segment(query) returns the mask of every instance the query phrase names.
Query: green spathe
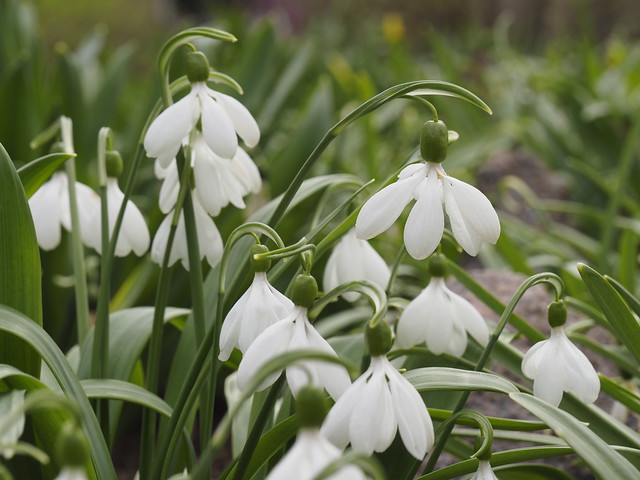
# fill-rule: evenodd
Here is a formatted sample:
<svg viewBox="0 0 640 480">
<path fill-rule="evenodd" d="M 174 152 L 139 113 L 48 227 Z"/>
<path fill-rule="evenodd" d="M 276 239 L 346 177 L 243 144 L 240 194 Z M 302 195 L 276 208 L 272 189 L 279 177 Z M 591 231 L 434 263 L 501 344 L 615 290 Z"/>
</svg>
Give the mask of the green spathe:
<svg viewBox="0 0 640 480">
<path fill-rule="evenodd" d="M 2 235 L 0 242 L 0 303 L 21 312 L 38 324 L 42 326 L 41 289 L 41 266 L 35 231 L 26 196 L 12 161 L 4 148 L 0 144 L 0 235 Z M 0 332 L 0 363 L 12 365 L 26 373 L 39 377 L 40 367 L 40 359 L 36 352 L 23 341 L 6 332 Z"/>
</svg>

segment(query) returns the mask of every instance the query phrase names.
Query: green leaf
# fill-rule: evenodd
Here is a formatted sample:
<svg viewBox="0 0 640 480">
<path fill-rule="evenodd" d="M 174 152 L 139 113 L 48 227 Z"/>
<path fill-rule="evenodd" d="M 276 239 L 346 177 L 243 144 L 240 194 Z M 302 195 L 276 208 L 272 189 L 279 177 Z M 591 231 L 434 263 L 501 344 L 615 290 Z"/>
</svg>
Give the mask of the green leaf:
<svg viewBox="0 0 640 480">
<path fill-rule="evenodd" d="M 0 305 L 5 305 L 19 311 L 38 325 L 42 325 L 41 284 L 41 272 L 40 259 L 32 217 L 22 185 L 10 158 L 2 145 L 0 145 L 0 234 L 3 238 L 0 242 Z M 40 369 L 40 359 L 36 351 L 23 341 L 8 333 L 0 332 L 0 363 L 12 364 L 23 371 L 37 376 Z"/>
<path fill-rule="evenodd" d="M 76 376 L 65 357 L 51 337 L 37 324 L 22 314 L 4 306 L 0 306 L 0 331 L 6 332 L 12 339 L 20 338 L 32 347 L 42 358 L 48 366 L 66 396 L 76 402 L 80 409 L 83 426 L 89 445 L 94 466 L 99 479 L 116 479 L 116 474 L 110 458 L 110 454 L 93 410 Z"/>
<path fill-rule="evenodd" d="M 548 465 L 534 464 L 521 464 L 517 465 L 513 465 L 498 467 L 494 469 L 494 472 L 500 480 L 572 480 L 573 477 L 562 471 L 557 468 Z"/>
<path fill-rule="evenodd" d="M 422 82 L 425 86 L 412 91 L 407 95 L 420 96 L 447 96 L 462 99 L 472 104 L 490 114 L 492 114 L 492 110 L 487 104 L 474 94 L 468 90 L 455 84 L 443 81 L 432 80 Z"/>
<path fill-rule="evenodd" d="M 426 367 L 412 370 L 405 373 L 404 376 L 418 391 L 431 390 L 477 390 L 492 391 L 507 394 L 518 392 L 518 388 L 511 382 L 494 374 L 442 367 Z"/>
<path fill-rule="evenodd" d="M 139 386 L 125 381 L 110 379 L 87 379 L 80 382 L 88 398 L 101 398 L 119 400 L 137 404 L 151 409 L 169 418 L 172 413 L 171 407 L 158 396 Z"/>
<path fill-rule="evenodd" d="M 629 352 L 633 354 L 636 360 L 640 360 L 640 327 L 637 321 L 629 307 L 617 291 L 604 277 L 594 270 L 586 265 L 579 263 L 578 268 L 580 275 L 608 321 L 612 331 L 619 341 L 626 346 Z"/>
<path fill-rule="evenodd" d="M 18 173 L 27 197 L 30 198 L 51 175 L 67 160 L 76 156 L 75 154 L 61 153 L 53 153 L 34 160 L 23 166 L 18 169 Z"/>
<path fill-rule="evenodd" d="M 620 385 L 616 382 L 601 374 L 599 374 L 602 390 L 613 398 L 626 406 L 634 412 L 640 413 L 640 397 L 632 391 Z"/>
<path fill-rule="evenodd" d="M 514 393 L 509 397 L 549 425 L 559 437 L 564 439 L 585 462 L 589 465 L 593 472 L 603 479 L 625 479 L 638 478 L 639 472 L 634 466 L 591 430 L 568 413 L 528 394 Z"/>
</svg>

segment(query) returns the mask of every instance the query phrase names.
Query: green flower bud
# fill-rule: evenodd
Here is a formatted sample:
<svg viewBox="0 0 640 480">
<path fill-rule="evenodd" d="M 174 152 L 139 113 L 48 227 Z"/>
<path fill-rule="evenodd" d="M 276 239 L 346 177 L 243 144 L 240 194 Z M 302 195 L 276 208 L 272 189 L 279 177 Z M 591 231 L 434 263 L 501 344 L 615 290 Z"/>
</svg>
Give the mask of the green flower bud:
<svg viewBox="0 0 640 480">
<path fill-rule="evenodd" d="M 435 254 L 429 261 L 428 268 L 429 274 L 433 277 L 444 277 L 446 274 L 447 266 L 446 261 L 443 255 Z"/>
<path fill-rule="evenodd" d="M 392 333 L 388 324 L 383 320 L 379 320 L 373 328 L 369 323 L 365 326 L 365 337 L 368 347 L 371 357 L 384 355 L 390 351 L 393 341 Z"/>
<path fill-rule="evenodd" d="M 549 305 L 548 310 L 548 322 L 551 327 L 559 327 L 565 324 L 567 317 L 567 308 L 565 302 L 562 300 L 553 302 Z"/>
<path fill-rule="evenodd" d="M 264 272 L 268 271 L 271 266 L 271 260 L 268 258 L 258 259 L 254 258 L 254 255 L 261 254 L 269 252 L 269 249 L 265 245 L 259 244 L 255 244 L 252 248 L 250 257 L 251 265 L 255 273 L 256 272 Z"/>
<path fill-rule="evenodd" d="M 299 274 L 293 281 L 291 292 L 291 299 L 295 305 L 301 306 L 309 309 L 313 304 L 318 294 L 318 287 L 315 278 L 307 274 Z"/>
<path fill-rule="evenodd" d="M 86 439 L 80 428 L 73 423 L 68 422 L 62 428 L 57 437 L 55 449 L 56 458 L 60 466 L 83 467 L 89 459 L 89 452 Z"/>
<path fill-rule="evenodd" d="M 305 386 L 299 390 L 296 399 L 296 404 L 297 408 L 296 415 L 298 423 L 300 428 L 319 428 L 322 424 L 328 412 L 326 397 L 320 389 L 310 386 Z"/>
<path fill-rule="evenodd" d="M 188 78 L 191 83 L 204 82 L 208 80 L 210 67 L 207 57 L 200 51 L 192 52 L 186 55 L 185 65 L 186 73 Z"/>
<path fill-rule="evenodd" d="M 118 151 L 114 150 L 110 150 L 105 153 L 106 159 L 106 172 L 108 177 L 117 178 L 122 174 L 123 168 L 123 163 L 122 158 Z"/>
<path fill-rule="evenodd" d="M 420 141 L 420 150 L 422 158 L 426 161 L 434 163 L 440 163 L 446 158 L 449 141 L 447 126 L 441 121 L 428 121 L 422 126 Z"/>
</svg>

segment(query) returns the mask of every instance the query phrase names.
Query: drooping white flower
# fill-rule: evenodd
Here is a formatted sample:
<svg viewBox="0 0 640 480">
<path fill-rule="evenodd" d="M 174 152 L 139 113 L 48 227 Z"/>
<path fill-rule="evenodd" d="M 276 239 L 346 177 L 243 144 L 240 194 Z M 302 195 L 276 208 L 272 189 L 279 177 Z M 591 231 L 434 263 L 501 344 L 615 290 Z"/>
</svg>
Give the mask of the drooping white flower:
<svg viewBox="0 0 640 480">
<path fill-rule="evenodd" d="M 523 359 L 521 367 L 523 374 L 534 381 L 533 387 L 534 395 L 555 406 L 559 406 L 564 391 L 572 393 L 585 403 L 591 403 L 595 401 L 599 393 L 600 387 L 600 380 L 595 370 L 587 358 L 567 337 L 562 326 L 552 328 L 550 338 L 535 344 L 527 353 Z"/>
<path fill-rule="evenodd" d="M 38 244 L 44 250 L 51 250 L 59 245 L 61 238 L 61 226 L 71 232 L 71 215 L 68 188 L 68 178 L 65 172 L 60 171 L 56 173 L 36 191 L 29 200 L 29 204 L 34 222 Z M 99 196 L 89 187 L 76 181 L 76 192 L 80 232 L 88 230 L 91 217 L 95 208 L 99 206 Z"/>
<path fill-rule="evenodd" d="M 64 467 L 59 473 L 57 477 L 53 480 L 87 480 L 86 474 L 83 468 L 79 467 Z"/>
<path fill-rule="evenodd" d="M 425 405 L 416 389 L 393 367 L 385 356 L 372 356 L 370 366 L 350 387 L 331 409 L 320 431 L 337 447 L 344 448 L 350 443 L 353 449 L 368 454 L 385 451 L 392 442 L 398 430 L 406 449 L 416 458 L 422 460 L 434 442 L 433 425 Z"/>
<path fill-rule="evenodd" d="M 451 229 L 456 240 L 468 254 L 476 256 L 483 242 L 496 243 L 500 233 L 500 226 L 498 217 L 487 197 L 474 187 L 447 175 L 440 164 L 427 162 L 409 165 L 401 171 L 396 182 L 384 188 L 368 200 L 362 208 L 356 222 L 356 232 L 359 239 L 370 239 L 387 230 L 396 220 L 409 202 L 413 199 L 417 200 L 410 213 L 404 229 L 404 243 L 409 254 L 416 259 L 423 259 L 431 255 L 441 241 L 444 229 L 444 211 L 446 211 Z"/>
<path fill-rule="evenodd" d="M 336 355 L 333 349 L 311 324 L 307 317 L 307 309 L 296 305 L 290 315 L 267 328 L 253 341 L 247 350 L 240 364 L 238 371 L 238 385 L 245 391 L 250 381 L 267 362 L 287 352 L 301 349 L 318 351 L 331 355 Z M 346 368 L 336 364 L 319 361 L 306 360 L 298 363 L 304 369 L 294 365 L 286 367 L 286 375 L 289 387 L 295 396 L 300 388 L 310 384 L 325 389 L 334 399 L 338 399 L 351 383 Z M 263 390 L 275 382 L 281 373 L 280 371 L 273 374 L 263 381 L 257 390 Z"/>
<path fill-rule="evenodd" d="M 207 214 L 194 196 L 192 196 L 196 228 L 201 258 L 206 257 L 207 261 L 211 267 L 215 267 L 222 258 L 223 250 L 223 243 L 219 232 L 214 222 Z M 184 222 L 184 213 L 181 211 L 169 259 L 169 267 L 173 264 L 180 259 L 185 269 L 189 270 L 189 262 L 186 233 Z M 151 257 L 154 262 L 161 265 L 165 254 L 173 214 L 173 210 L 164 219 L 154 237 L 151 249 Z"/>
<path fill-rule="evenodd" d="M 141 256 L 148 250 L 150 241 L 150 234 L 142 213 L 132 201 L 128 200 L 116 245 L 115 256 L 125 256 L 133 251 L 136 255 Z M 115 222 L 125 196 L 118 186 L 117 178 L 107 177 L 106 191 L 108 215 L 109 235 L 113 233 Z M 102 223 L 100 202 L 94 210 L 88 227 L 83 233 L 84 242 L 89 246 L 95 249 L 98 253 L 102 253 Z"/>
<path fill-rule="evenodd" d="M 492 469 L 489 461 L 485 460 L 480 460 L 478 466 L 477 470 L 469 480 L 499 480 L 495 474 Z"/>
<path fill-rule="evenodd" d="M 183 141 L 187 139 L 201 119 L 202 130 L 206 143 L 220 158 L 231 159 L 235 155 L 238 144 L 236 133 L 251 148 L 258 143 L 260 136 L 259 127 L 250 113 L 241 103 L 232 97 L 208 88 L 205 82 L 196 82 L 191 85 L 191 92 L 161 113 L 151 124 L 144 138 L 144 147 L 149 156 L 157 159 L 163 167 L 167 166 L 176 155 Z"/>
<path fill-rule="evenodd" d="M 466 300 L 449 289 L 446 285 L 443 277 L 434 276 L 426 287 L 405 309 L 397 322 L 396 337 L 397 345 L 403 348 L 408 348 L 417 344 L 426 343 L 427 347 L 435 354 L 447 353 L 460 357 L 466 349 L 468 332 L 482 347 L 488 343 L 489 335 L 488 328 L 484 320 L 477 310 Z"/>
<path fill-rule="evenodd" d="M 228 313 L 222 325 L 220 336 L 220 350 L 219 359 L 223 361 L 227 360 L 234 348 L 238 348 L 241 352 L 245 353 L 249 347 L 258 336 L 270 326 L 292 314 L 294 305 L 287 297 L 270 285 L 265 272 L 256 272 L 252 284 L 234 305 Z"/>
<path fill-rule="evenodd" d="M 341 451 L 329 442 L 320 432 L 317 428 L 305 428 L 300 431 L 293 446 L 268 475 L 266 480 L 312 480 L 327 466 L 341 455 Z M 356 467 L 352 465 L 347 465 L 327 478 L 327 480 L 363 480 L 367 477 Z"/>
<path fill-rule="evenodd" d="M 328 260 L 324 271 L 323 280 L 324 289 L 328 291 L 342 284 L 354 281 L 366 280 L 379 285 L 383 290 L 387 286 L 390 276 L 390 270 L 381 256 L 365 240 L 361 240 L 356 237 L 355 229 L 350 229 L 335 246 Z M 359 293 L 349 292 L 342 295 L 345 299 L 352 302 L 359 298 Z"/>
</svg>

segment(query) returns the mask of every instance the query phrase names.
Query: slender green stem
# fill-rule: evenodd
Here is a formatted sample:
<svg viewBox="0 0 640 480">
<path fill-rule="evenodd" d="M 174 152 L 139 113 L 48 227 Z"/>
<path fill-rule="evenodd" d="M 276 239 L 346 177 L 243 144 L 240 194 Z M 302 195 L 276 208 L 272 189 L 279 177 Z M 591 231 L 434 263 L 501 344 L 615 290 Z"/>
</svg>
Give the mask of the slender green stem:
<svg viewBox="0 0 640 480">
<path fill-rule="evenodd" d="M 503 312 L 494 331 L 491 336 L 488 343 L 476 365 L 473 371 L 482 371 L 491 354 L 493 349 L 506 325 L 516 306 L 522 297 L 529 288 L 541 283 L 546 283 L 551 285 L 555 290 L 556 301 L 564 295 L 564 288 L 562 280 L 555 274 L 546 272 L 534 275 L 525 280 L 516 291 Z M 429 458 L 424 472 L 431 472 L 444 448 L 455 422 L 444 427 L 442 432 L 439 436 Z M 453 411 L 454 415 L 462 410 L 471 392 L 467 391 L 462 393 Z"/>
<path fill-rule="evenodd" d="M 82 345 L 89 329 L 89 311 L 85 261 L 81 234 L 78 207 L 76 188 L 76 179 L 75 157 L 66 162 L 65 166 L 68 179 L 68 192 L 70 204 L 72 257 L 74 273 L 75 299 L 78 336 L 78 345 Z M 64 144 L 65 153 L 75 154 L 73 144 L 73 129 L 71 120 L 66 117 L 61 117 L 60 122 L 62 140 Z"/>
<path fill-rule="evenodd" d="M 388 283 L 386 287 L 386 290 L 389 295 L 392 290 L 393 286 L 397 278 L 399 268 L 401 264 L 407 253 L 406 249 L 403 245 L 398 253 L 390 270 L 390 275 Z"/>
</svg>

